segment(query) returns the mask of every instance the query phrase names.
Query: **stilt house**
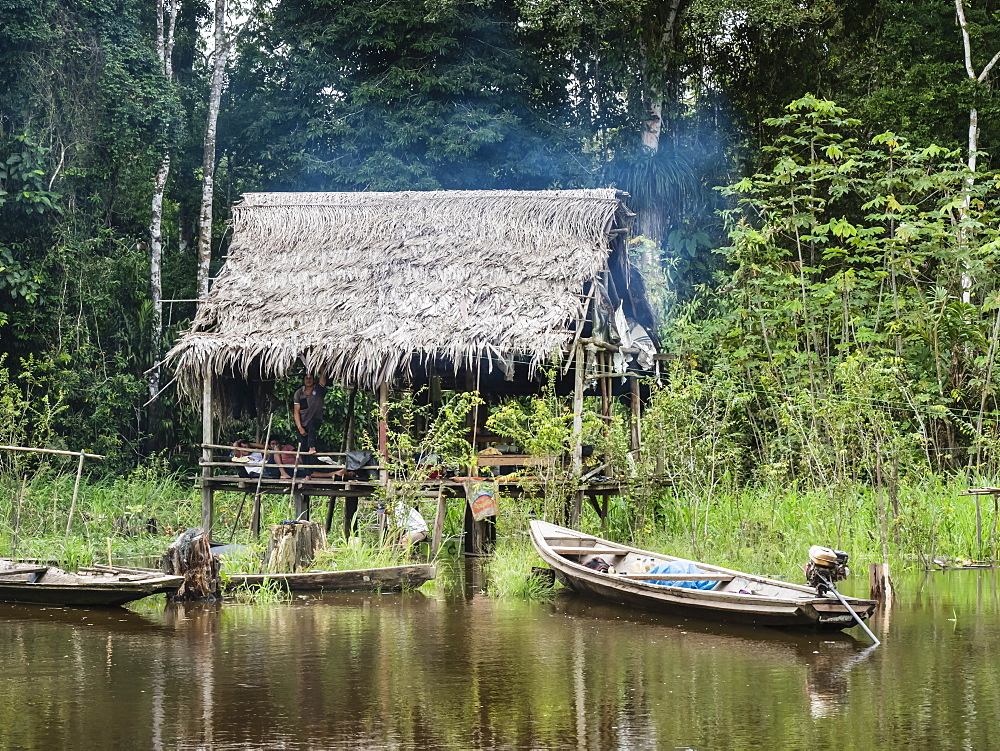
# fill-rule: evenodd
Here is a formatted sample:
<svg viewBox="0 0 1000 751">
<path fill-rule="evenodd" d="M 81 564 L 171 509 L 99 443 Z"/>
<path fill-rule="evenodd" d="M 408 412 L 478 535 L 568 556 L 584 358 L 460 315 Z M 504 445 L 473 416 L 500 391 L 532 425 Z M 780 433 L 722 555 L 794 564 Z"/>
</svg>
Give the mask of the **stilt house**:
<svg viewBox="0 0 1000 751">
<path fill-rule="evenodd" d="M 223 376 L 265 380 L 290 374 L 299 362 L 342 386 L 371 389 L 384 401 L 394 384 L 420 385 L 437 376 L 458 390 L 478 388 L 484 394 L 531 393 L 541 386 L 541 366 L 558 362 L 567 393 L 574 393 L 577 429 L 585 390 L 609 397 L 611 377 L 651 369 L 657 352 L 652 340 L 653 322 L 640 277 L 630 265 L 626 242 L 631 215 L 620 191 L 603 189 L 555 191 L 444 191 L 384 193 L 248 193 L 233 210 L 232 239 L 227 260 L 192 323 L 168 355 L 182 391 L 202 401 L 206 464 L 214 443 L 213 418 L 224 406 L 214 382 Z M 211 472 L 206 469 L 203 479 L 205 526 L 211 526 Z"/>
</svg>

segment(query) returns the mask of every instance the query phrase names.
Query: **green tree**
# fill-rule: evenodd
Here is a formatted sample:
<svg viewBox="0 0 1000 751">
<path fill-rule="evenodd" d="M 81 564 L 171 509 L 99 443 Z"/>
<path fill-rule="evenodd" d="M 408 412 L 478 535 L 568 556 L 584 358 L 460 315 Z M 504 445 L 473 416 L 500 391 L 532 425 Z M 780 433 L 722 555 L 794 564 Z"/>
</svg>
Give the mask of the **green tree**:
<svg viewBox="0 0 1000 751">
<path fill-rule="evenodd" d="M 240 174 L 240 185 L 279 189 L 387 190 L 574 186 L 590 182 L 590 165 L 580 155 L 580 142 L 562 108 L 564 99 L 552 97 L 564 79 L 532 58 L 528 32 L 519 26 L 515 6 L 505 0 L 471 3 L 442 0 L 415 3 L 398 0 L 375 4 L 330 0 L 291 0 L 275 6 L 272 15 L 245 36 L 239 50 L 225 142 L 233 171 Z"/>
</svg>

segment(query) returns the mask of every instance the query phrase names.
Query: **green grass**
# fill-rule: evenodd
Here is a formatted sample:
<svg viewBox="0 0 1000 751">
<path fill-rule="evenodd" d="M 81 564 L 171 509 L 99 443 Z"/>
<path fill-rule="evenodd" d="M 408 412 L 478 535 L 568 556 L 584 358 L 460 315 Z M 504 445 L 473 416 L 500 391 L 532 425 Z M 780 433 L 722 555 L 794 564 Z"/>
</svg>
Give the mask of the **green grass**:
<svg viewBox="0 0 1000 751">
<path fill-rule="evenodd" d="M 528 539 L 524 535 L 504 537 L 498 544 L 496 550 L 486 563 L 488 585 L 487 592 L 490 596 L 501 598 L 513 598 L 545 601 L 553 598 L 556 590 L 544 579 L 532 575 L 532 567 L 545 567 L 543 562 Z"/>
<path fill-rule="evenodd" d="M 254 587 L 241 586 L 225 590 L 225 599 L 247 604 L 263 604 L 288 602 L 293 599 L 291 592 L 284 586 L 272 579 L 264 579 L 261 585 Z"/>
<path fill-rule="evenodd" d="M 831 487 L 778 486 L 747 489 L 715 488 L 710 498 L 677 488 L 612 500 L 605 528 L 587 503 L 580 525 L 585 531 L 645 548 L 758 573 L 781 575 L 798 580 L 809 547 L 815 543 L 848 551 L 856 571 L 882 559 L 877 495 L 868 486 L 856 484 Z M 74 477 L 49 471 L 24 481 L 21 508 L 15 502 L 22 492 L 22 479 L 0 476 L 0 556 L 50 560 L 70 569 L 96 561 L 107 562 L 110 541 L 112 563 L 152 566 L 182 528 L 200 523 L 200 499 L 187 481 L 167 474 L 163 466 L 155 463 L 123 477 L 82 483 L 67 536 Z M 901 482 L 894 511 L 890 498 L 883 498 L 887 513 L 889 558 L 893 571 L 922 567 L 934 559 L 985 560 L 997 558 L 998 533 L 994 531 L 994 502 L 990 496 L 980 497 L 982 545 L 976 540 L 975 497 L 962 495 L 965 488 L 1000 485 L 996 478 L 930 475 Z M 540 564 L 527 538 L 528 523 L 535 513 L 556 521 L 557 504 L 523 498 L 515 500 L 501 496 L 497 551 L 489 563 L 491 594 L 535 598 L 548 596 L 530 576 L 531 567 Z M 317 558 L 314 568 L 343 570 L 398 565 L 411 562 L 411 554 L 381 543 L 376 532 L 364 525 L 360 536 L 330 540 L 331 551 Z M 266 531 L 260 540 L 252 539 L 248 530 L 252 499 L 236 492 L 216 495 L 215 540 L 240 542 L 253 548 L 247 560 L 227 564 L 230 570 L 254 571 L 266 545 Z M 262 508 L 262 530 L 288 517 L 288 498 L 265 495 Z M 461 533 L 462 504 L 450 503 L 444 538 Z M 151 535 L 144 526 L 153 518 L 157 530 Z M 321 504 L 316 510 L 317 519 L 325 509 Z"/>
</svg>

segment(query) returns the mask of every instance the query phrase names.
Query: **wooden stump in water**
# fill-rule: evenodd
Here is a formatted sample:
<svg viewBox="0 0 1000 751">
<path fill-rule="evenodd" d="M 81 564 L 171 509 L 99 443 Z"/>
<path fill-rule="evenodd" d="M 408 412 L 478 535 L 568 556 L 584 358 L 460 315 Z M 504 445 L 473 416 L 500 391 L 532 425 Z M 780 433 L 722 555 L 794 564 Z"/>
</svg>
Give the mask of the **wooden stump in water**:
<svg viewBox="0 0 1000 751">
<path fill-rule="evenodd" d="M 879 564 L 870 564 L 869 572 L 870 586 L 870 597 L 873 599 L 891 601 L 893 594 L 893 587 L 890 575 L 889 566 L 886 562 Z"/>
<path fill-rule="evenodd" d="M 212 554 L 208 538 L 203 533 L 200 526 L 184 531 L 162 556 L 161 567 L 165 573 L 184 576 L 184 582 L 174 595 L 167 595 L 172 601 L 209 600 L 220 599 L 220 565 L 218 557 Z"/>
<path fill-rule="evenodd" d="M 274 525 L 271 527 L 265 569 L 269 573 L 296 573 L 307 569 L 312 562 L 317 552 L 326 548 L 327 540 L 322 524 L 314 522 L 297 522 Z"/>
</svg>

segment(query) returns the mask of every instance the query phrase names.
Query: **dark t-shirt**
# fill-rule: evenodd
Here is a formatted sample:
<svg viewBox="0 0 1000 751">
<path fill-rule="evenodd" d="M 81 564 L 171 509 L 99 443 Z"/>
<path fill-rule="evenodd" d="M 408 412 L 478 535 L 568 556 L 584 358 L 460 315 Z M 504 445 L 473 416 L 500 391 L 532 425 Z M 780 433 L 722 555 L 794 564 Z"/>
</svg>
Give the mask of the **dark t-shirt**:
<svg viewBox="0 0 1000 751">
<path fill-rule="evenodd" d="M 304 386 L 297 389 L 293 397 L 294 401 L 300 405 L 300 419 L 304 427 L 315 418 L 322 418 L 323 414 L 324 400 L 327 391 L 327 387 L 318 384 L 314 384 L 313 388 L 307 392 Z"/>
</svg>

